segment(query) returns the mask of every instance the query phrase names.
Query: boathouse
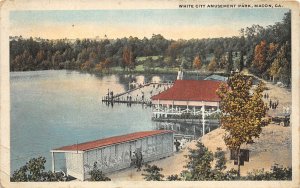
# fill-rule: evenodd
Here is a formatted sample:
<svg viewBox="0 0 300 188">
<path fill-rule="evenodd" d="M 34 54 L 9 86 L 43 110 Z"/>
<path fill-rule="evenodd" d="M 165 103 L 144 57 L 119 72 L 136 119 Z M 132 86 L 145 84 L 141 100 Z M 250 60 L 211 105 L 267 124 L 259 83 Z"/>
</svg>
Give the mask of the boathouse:
<svg viewBox="0 0 300 188">
<path fill-rule="evenodd" d="M 220 112 L 219 107 L 220 99 L 216 92 L 222 82 L 213 80 L 176 80 L 172 87 L 158 94 L 151 97 L 152 102 L 153 106 L 152 111 L 152 119 L 162 119 L 175 118 L 184 114 L 194 115 L 193 119 L 198 115 L 202 117 L 203 133 L 204 135 L 205 131 L 205 117 Z"/>
<path fill-rule="evenodd" d="M 203 80 L 176 80 L 173 86 L 165 91 L 162 92 L 156 95 L 151 97 L 152 103 L 155 107 L 153 113 L 154 116 L 161 115 L 165 116 L 172 115 L 179 115 L 183 113 L 190 113 L 195 115 L 200 113 L 202 108 L 213 109 L 215 110 L 219 108 L 220 99 L 216 92 L 222 82 L 221 81 Z"/>
<path fill-rule="evenodd" d="M 55 171 L 55 153 L 63 153 L 65 154 L 67 174 L 81 180 L 85 180 L 90 178 L 89 171 L 91 171 L 95 162 L 97 162 L 97 166 L 103 173 L 107 173 L 130 167 L 134 158 L 134 153 L 141 150 L 144 162 L 152 161 L 172 155 L 173 151 L 173 146 L 174 140 L 173 131 L 167 130 L 155 130 L 151 131 L 137 132 L 129 134 L 111 137 L 93 141 L 61 147 L 56 149 L 51 150 L 52 156 L 52 171 Z"/>
</svg>

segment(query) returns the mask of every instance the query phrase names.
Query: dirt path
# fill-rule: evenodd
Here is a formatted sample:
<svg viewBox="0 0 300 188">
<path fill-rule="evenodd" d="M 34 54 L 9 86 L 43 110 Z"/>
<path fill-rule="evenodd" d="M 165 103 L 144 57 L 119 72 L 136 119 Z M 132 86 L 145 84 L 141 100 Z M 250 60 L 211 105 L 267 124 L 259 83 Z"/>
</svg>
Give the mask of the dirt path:
<svg viewBox="0 0 300 188">
<path fill-rule="evenodd" d="M 279 103 L 276 109 L 271 109 L 268 111 L 268 115 L 273 116 L 284 113 L 287 109 L 288 107 L 289 112 L 291 112 L 292 102 L 292 97 L 290 89 L 288 89 L 280 87 L 273 83 L 268 81 L 266 81 L 251 74 L 250 74 L 246 69 L 242 72 L 246 75 L 252 76 L 256 78 L 256 79 L 264 82 L 267 89 L 266 90 L 264 93 L 265 95 L 265 93 L 269 95 L 269 97 L 268 99 L 264 99 L 265 102 L 268 106 L 269 108 L 269 104 L 270 100 L 274 102 L 276 102 L 278 101 Z"/>
</svg>

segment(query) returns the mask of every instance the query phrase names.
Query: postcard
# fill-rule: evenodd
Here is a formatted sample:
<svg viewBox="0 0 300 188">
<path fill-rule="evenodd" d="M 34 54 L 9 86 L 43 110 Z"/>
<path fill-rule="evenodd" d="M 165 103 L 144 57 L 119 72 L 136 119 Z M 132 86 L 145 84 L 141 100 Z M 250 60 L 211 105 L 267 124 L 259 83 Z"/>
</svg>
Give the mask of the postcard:
<svg viewBox="0 0 300 188">
<path fill-rule="evenodd" d="M 209 1 L 185 0 L 169 1 L 147 0 L 59 1 L 16 0 L 1 2 L 1 62 L 0 66 L 1 108 L 1 186 L 10 187 L 194 187 L 299 187 L 299 23 L 299 4 L 295 1 Z"/>
</svg>

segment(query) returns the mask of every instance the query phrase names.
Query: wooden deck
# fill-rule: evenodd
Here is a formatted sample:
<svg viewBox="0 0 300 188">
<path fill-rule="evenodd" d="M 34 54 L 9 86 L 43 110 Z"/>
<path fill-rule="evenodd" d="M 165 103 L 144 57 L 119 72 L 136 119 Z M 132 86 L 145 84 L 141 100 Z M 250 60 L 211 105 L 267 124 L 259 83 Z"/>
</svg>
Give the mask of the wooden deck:
<svg viewBox="0 0 300 188">
<path fill-rule="evenodd" d="M 102 97 L 102 102 L 109 103 L 114 103 L 141 104 L 152 105 L 151 100 L 151 96 L 155 95 L 165 90 L 170 87 L 171 87 L 172 84 L 168 83 L 147 83 L 143 85 L 140 85 L 137 87 L 115 95 L 107 95 Z"/>
</svg>

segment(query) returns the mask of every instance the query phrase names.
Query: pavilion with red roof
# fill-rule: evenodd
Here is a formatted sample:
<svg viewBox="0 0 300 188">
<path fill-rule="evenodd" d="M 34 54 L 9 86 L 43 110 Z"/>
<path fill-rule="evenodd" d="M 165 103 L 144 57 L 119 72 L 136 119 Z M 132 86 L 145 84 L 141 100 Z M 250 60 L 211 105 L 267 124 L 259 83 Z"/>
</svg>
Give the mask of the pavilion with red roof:
<svg viewBox="0 0 300 188">
<path fill-rule="evenodd" d="M 155 107 L 153 110 L 153 118 L 162 117 L 168 117 L 174 115 L 180 115 L 184 113 L 190 113 L 194 115 L 201 113 L 206 109 L 211 111 L 219 109 L 219 105 L 220 99 L 216 92 L 222 82 L 218 81 L 206 80 L 176 80 L 172 87 L 156 95 L 151 97 L 152 103 Z"/>
<path fill-rule="evenodd" d="M 220 86 L 223 82 L 219 81 L 209 80 L 176 80 L 172 87 L 158 94 L 151 97 L 152 102 L 153 106 L 152 111 L 152 119 L 162 119 L 175 118 L 175 119 L 184 114 L 189 114 L 193 115 L 192 119 L 198 119 L 201 115 L 202 127 L 202 135 L 204 135 L 206 130 L 205 127 L 206 117 L 215 113 L 220 112 L 219 107 L 220 99 L 216 92 Z"/>
</svg>

